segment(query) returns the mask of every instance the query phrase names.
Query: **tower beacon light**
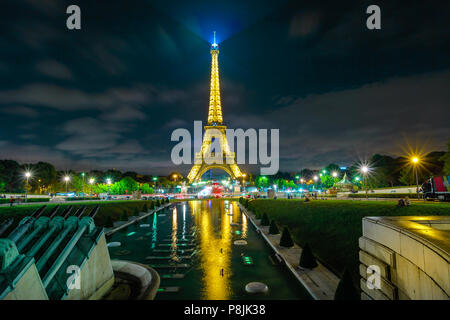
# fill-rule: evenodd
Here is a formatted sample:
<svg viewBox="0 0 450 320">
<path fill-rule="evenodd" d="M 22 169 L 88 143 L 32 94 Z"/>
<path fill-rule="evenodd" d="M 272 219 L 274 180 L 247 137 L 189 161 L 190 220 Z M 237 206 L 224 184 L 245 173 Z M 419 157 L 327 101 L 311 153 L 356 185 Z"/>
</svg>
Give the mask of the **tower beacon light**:
<svg viewBox="0 0 450 320">
<path fill-rule="evenodd" d="M 213 49 L 218 49 L 218 44 L 216 42 L 216 31 L 214 31 L 213 34 L 213 41 L 212 45 L 211 45 Z"/>
</svg>

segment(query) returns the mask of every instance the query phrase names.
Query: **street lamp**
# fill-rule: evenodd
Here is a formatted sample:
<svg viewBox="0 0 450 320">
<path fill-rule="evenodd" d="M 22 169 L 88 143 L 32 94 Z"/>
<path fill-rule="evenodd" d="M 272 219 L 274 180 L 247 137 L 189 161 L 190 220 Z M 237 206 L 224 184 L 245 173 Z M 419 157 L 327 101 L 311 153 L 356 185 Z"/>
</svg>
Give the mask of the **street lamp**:
<svg viewBox="0 0 450 320">
<path fill-rule="evenodd" d="M 110 195 L 110 186 L 112 182 L 112 181 L 109 177 L 108 179 L 107 177 L 106 182 L 108 186 L 108 195 Z"/>
<path fill-rule="evenodd" d="M 332 175 L 334 181 L 334 185 L 336 185 L 336 179 L 338 175 L 338 174 L 335 170 L 334 172 L 333 170 Z"/>
<path fill-rule="evenodd" d="M 28 190 L 29 178 L 31 177 L 31 173 L 30 171 L 26 171 L 25 174 L 26 182 L 25 197 L 25 202 L 27 202 L 27 196 Z"/>
<path fill-rule="evenodd" d="M 66 194 L 68 191 L 68 182 L 70 181 L 70 177 L 66 175 L 64 178 L 64 179 L 66 186 Z"/>
<path fill-rule="evenodd" d="M 417 156 L 415 156 L 411 158 L 411 162 L 413 163 L 413 168 L 415 172 L 416 181 L 416 185 L 417 199 L 419 199 L 419 191 L 418 178 L 418 174 L 417 165 L 419 164 L 420 160 Z"/>
<path fill-rule="evenodd" d="M 317 182 L 319 179 L 320 178 L 316 175 L 314 175 L 313 178 L 314 182 L 314 186 L 317 191 Z"/>
<path fill-rule="evenodd" d="M 82 190 L 81 190 L 83 194 L 84 197 L 84 185 L 85 173 L 83 172 L 81 173 L 82 179 Z"/>
<path fill-rule="evenodd" d="M 369 167 L 366 165 L 362 165 L 360 168 L 360 170 L 363 176 L 363 191 L 364 189 L 366 193 L 366 197 L 368 200 L 368 196 L 366 186 L 366 176 L 369 171 Z"/>
<path fill-rule="evenodd" d="M 91 196 L 92 194 L 92 187 L 95 181 L 95 179 L 94 178 L 90 178 L 89 181 L 90 186 L 91 184 L 90 191 Z"/>
</svg>

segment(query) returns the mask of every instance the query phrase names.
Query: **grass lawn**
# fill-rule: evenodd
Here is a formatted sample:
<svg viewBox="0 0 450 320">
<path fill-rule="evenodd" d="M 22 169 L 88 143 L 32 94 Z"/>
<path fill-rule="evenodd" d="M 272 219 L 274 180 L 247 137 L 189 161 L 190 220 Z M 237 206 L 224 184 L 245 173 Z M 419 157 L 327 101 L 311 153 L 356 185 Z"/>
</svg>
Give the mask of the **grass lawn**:
<svg viewBox="0 0 450 320">
<path fill-rule="evenodd" d="M 113 221 L 119 221 L 122 213 L 123 213 L 125 209 L 130 217 L 136 207 L 141 211 L 145 203 L 150 209 L 151 200 L 118 200 L 116 201 L 94 201 L 87 203 L 82 203 L 72 202 L 60 204 L 59 212 L 61 213 L 67 206 L 71 205 L 73 206 L 72 213 L 74 213 L 77 208 L 83 205 L 87 205 L 87 209 L 85 212 L 85 216 L 95 205 L 100 204 L 100 208 L 98 213 L 95 218 L 96 225 L 103 226 L 107 216 L 111 216 Z M 18 205 L 11 207 L 8 206 L 0 207 L 0 223 L 6 219 L 13 217 L 15 226 L 24 216 L 32 214 L 37 209 L 43 205 Z M 46 210 L 43 216 L 47 215 L 50 210 L 58 204 L 46 204 Z M 9 230 L 11 230 L 11 226 Z"/>
<path fill-rule="evenodd" d="M 366 216 L 399 216 L 422 215 L 450 215 L 450 203 L 413 203 L 408 207 L 397 207 L 396 201 L 362 201 L 340 200 L 318 200 L 307 202 L 302 200 L 270 199 L 259 199 L 251 202 L 258 212 L 267 213 L 270 219 L 274 219 L 279 225 L 288 226 L 295 241 L 298 245 L 303 246 L 308 242 L 314 254 L 326 265 L 337 274 L 341 275 L 345 267 L 349 268 L 355 282 L 355 285 L 359 283 L 359 260 L 358 253 L 359 249 L 358 240 L 362 233 L 362 218 Z"/>
</svg>

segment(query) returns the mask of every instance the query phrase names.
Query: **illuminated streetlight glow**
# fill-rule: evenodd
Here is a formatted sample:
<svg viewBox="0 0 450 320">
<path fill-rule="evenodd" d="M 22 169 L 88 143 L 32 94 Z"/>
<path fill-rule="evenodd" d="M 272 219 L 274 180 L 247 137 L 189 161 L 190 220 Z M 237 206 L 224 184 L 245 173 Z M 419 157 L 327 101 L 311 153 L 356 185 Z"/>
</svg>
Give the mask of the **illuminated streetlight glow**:
<svg viewBox="0 0 450 320">
<path fill-rule="evenodd" d="M 368 173 L 369 169 L 368 166 L 364 165 L 362 167 L 361 165 L 360 171 L 364 174 Z"/>
<path fill-rule="evenodd" d="M 418 178 L 417 165 L 419 162 L 419 158 L 417 156 L 413 156 L 411 159 L 412 164 L 413 162 L 414 172 L 415 170 L 416 186 L 417 197 L 418 199 L 420 198 L 419 193 L 419 187 Z"/>
<path fill-rule="evenodd" d="M 25 202 L 27 202 L 27 198 L 28 188 L 29 179 L 32 175 L 30 171 L 26 171 L 24 175 L 25 175 L 26 179 L 25 195 Z"/>
<path fill-rule="evenodd" d="M 109 178 L 107 178 L 106 181 L 109 186 L 112 182 L 113 181 Z"/>
<path fill-rule="evenodd" d="M 89 181 L 90 184 L 92 184 L 96 181 L 95 180 L 94 178 L 90 178 Z"/>
<path fill-rule="evenodd" d="M 318 177 L 316 174 L 313 178 L 314 181 L 318 181 Z"/>
<path fill-rule="evenodd" d="M 335 170 L 333 173 L 332 171 L 332 175 L 335 179 L 338 175 L 338 174 Z"/>
<path fill-rule="evenodd" d="M 66 188 L 66 194 L 68 191 L 68 183 L 70 179 L 71 178 L 67 175 L 63 177 L 64 182 L 65 180 Z"/>
</svg>

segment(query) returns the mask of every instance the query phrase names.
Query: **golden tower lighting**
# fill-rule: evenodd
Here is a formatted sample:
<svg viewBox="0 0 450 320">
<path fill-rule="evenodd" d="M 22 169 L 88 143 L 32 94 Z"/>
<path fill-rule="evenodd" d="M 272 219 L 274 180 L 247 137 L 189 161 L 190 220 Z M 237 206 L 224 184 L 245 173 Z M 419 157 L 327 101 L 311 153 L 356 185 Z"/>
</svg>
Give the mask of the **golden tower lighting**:
<svg viewBox="0 0 450 320">
<path fill-rule="evenodd" d="M 235 161 L 235 153 L 230 150 L 226 136 L 226 127 L 223 122 L 220 92 L 219 69 L 218 57 L 219 55 L 219 48 L 215 41 L 215 31 L 214 34 L 214 42 L 211 46 L 211 70 L 210 93 L 208 117 L 207 125 L 204 126 L 205 132 L 200 152 L 195 154 L 194 164 L 187 177 L 190 183 L 199 181 L 204 173 L 212 168 L 221 169 L 228 173 L 234 179 L 241 178 L 243 175 Z M 211 152 L 211 143 L 216 139 L 220 143 L 220 147 L 221 154 L 216 154 Z M 214 160 L 219 158 L 221 161 Z M 206 158 L 210 161 L 205 161 Z"/>
</svg>

